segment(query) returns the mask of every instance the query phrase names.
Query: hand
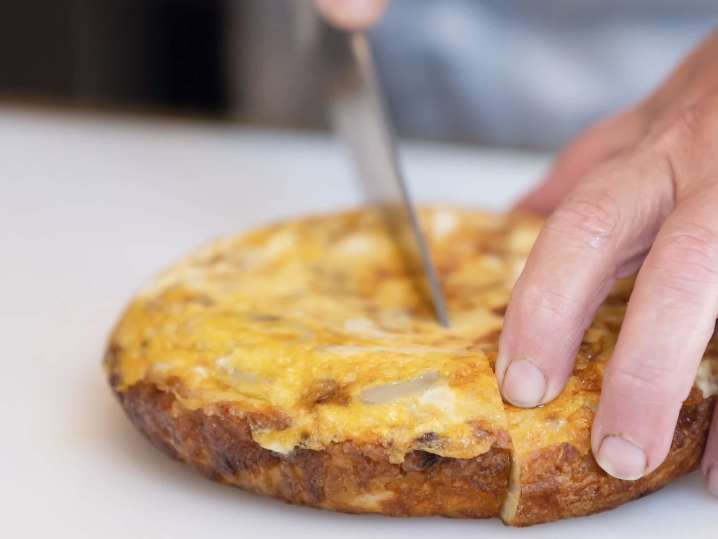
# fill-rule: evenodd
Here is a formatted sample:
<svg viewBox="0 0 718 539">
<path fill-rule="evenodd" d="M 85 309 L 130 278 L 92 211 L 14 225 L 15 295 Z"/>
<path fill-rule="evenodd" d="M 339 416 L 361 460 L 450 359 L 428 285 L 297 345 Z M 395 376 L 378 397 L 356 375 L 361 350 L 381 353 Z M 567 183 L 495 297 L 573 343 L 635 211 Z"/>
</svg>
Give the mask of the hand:
<svg viewBox="0 0 718 539">
<path fill-rule="evenodd" d="M 534 247 L 513 292 L 506 316 L 496 368 L 504 397 L 518 406 L 531 407 L 550 401 L 559 394 L 572 371 L 574 358 L 583 334 L 615 280 L 640 269 L 612 359 L 606 368 L 601 399 L 592 428 L 592 449 L 598 463 L 609 475 L 634 481 L 657 468 L 668 453 L 681 404 L 690 392 L 700 359 L 713 332 L 718 311 L 718 63 L 718 31 L 693 52 L 657 92 L 632 109 L 589 130 L 562 152 L 543 184 L 520 203 L 520 208 L 552 213 Z M 718 496 L 718 413 L 713 424 L 702 467 L 712 493 Z"/>
<path fill-rule="evenodd" d="M 336 26 L 348 30 L 359 30 L 369 26 L 379 19 L 388 4 L 388 0 L 314 0 L 319 11 L 331 22 Z"/>
</svg>

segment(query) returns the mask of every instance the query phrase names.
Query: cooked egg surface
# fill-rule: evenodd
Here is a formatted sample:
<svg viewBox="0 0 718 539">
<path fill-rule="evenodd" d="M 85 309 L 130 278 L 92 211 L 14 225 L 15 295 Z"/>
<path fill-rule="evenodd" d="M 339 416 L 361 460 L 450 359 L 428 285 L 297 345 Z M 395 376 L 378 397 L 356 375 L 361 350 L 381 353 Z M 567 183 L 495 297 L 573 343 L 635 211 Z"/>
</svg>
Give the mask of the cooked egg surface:
<svg viewBox="0 0 718 539">
<path fill-rule="evenodd" d="M 438 326 L 420 282 L 420 268 L 411 267 L 391 237 L 380 212 L 363 210 L 282 223 L 241 236 L 218 240 L 166 271 L 143 289 L 129 306 L 110 339 L 116 351 L 120 391 L 144 380 L 172 392 L 187 409 L 207 408 L 219 402 L 229 402 L 244 413 L 270 414 L 280 421 L 256 423 L 251 436 L 264 448 L 286 454 L 297 448 L 321 449 L 332 443 L 349 441 L 385 447 L 393 462 L 400 462 L 408 451 L 419 449 L 448 457 L 473 458 L 513 437 L 520 450 L 573 440 L 590 422 L 598 399 L 603 366 L 612 353 L 631 283 L 620 283 L 587 332 L 567 391 L 552 404 L 533 410 L 521 410 L 502 404 L 493 370 L 503 315 L 513 286 L 540 229 L 541 220 L 521 215 L 492 215 L 452 208 L 423 209 L 421 216 L 448 301 L 451 328 Z"/>
</svg>

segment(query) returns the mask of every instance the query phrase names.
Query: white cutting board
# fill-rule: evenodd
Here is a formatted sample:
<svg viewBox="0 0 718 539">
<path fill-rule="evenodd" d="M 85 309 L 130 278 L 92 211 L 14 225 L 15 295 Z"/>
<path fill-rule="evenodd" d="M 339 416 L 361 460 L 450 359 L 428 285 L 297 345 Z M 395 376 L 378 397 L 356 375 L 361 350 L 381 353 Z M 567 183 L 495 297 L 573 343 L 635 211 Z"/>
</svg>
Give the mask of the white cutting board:
<svg viewBox="0 0 718 539">
<path fill-rule="evenodd" d="M 680 535 L 694 539 L 718 536 L 718 502 L 706 495 L 696 474 L 653 495 L 604 514 L 521 530 L 506 528 L 497 521 L 430 519 L 396 519 L 374 516 L 351 516 L 291 506 L 210 482 L 153 449 L 128 422 L 108 389 L 99 365 L 106 335 L 131 293 L 147 278 L 206 239 L 284 216 L 354 204 L 362 200 L 340 148 L 326 138 L 297 133 L 243 130 L 231 125 L 87 116 L 0 107 L 0 327 L 2 359 L 0 422 L 0 536 L 5 537 L 83 537 L 135 539 L 140 537 L 345 538 L 385 537 L 440 538 L 481 536 L 502 537 L 598 537 L 666 538 Z M 430 145 L 409 145 L 403 153 L 412 189 L 420 199 L 441 200 L 501 208 L 536 179 L 547 162 L 547 157 Z"/>
</svg>

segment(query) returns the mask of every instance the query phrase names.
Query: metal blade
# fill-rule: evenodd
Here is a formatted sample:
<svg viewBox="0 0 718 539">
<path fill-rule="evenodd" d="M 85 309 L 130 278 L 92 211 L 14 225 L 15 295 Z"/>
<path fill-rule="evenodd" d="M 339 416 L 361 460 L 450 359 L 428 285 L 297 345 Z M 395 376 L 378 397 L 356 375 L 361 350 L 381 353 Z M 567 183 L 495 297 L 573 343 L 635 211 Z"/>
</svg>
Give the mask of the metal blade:
<svg viewBox="0 0 718 539">
<path fill-rule="evenodd" d="M 324 54 L 332 54 L 331 59 L 327 62 L 330 111 L 335 130 L 348 142 L 356 163 L 360 177 L 371 202 L 385 209 L 388 222 L 409 266 L 424 277 L 423 290 L 430 297 L 437 319 L 441 325 L 448 327 L 449 323 L 446 305 L 440 282 L 431 258 L 430 250 L 420 226 L 417 214 L 401 169 L 397 146 L 387 113 L 376 70 L 369 41 L 363 33 L 343 34 L 335 30 L 325 29 L 331 35 L 321 40 Z"/>
</svg>

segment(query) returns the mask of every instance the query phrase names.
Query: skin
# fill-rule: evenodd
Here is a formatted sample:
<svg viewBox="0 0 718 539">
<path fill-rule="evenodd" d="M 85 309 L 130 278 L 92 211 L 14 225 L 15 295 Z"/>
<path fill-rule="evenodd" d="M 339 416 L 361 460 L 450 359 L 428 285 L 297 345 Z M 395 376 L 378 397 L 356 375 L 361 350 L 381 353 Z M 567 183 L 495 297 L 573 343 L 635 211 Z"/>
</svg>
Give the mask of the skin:
<svg viewBox="0 0 718 539">
<path fill-rule="evenodd" d="M 592 429 L 592 448 L 598 464 L 612 476 L 633 481 L 655 470 L 666 458 L 681 405 L 691 389 L 700 360 L 715 327 L 718 310 L 718 63 L 718 31 L 686 58 L 660 88 L 645 100 L 581 134 L 560 153 L 546 178 L 518 204 L 518 208 L 550 215 L 516 284 L 506 315 L 496 370 L 503 397 L 517 406 L 533 407 L 553 400 L 562 390 L 573 369 L 573 363 L 582 335 L 616 279 L 639 272 L 613 357 L 606 368 L 601 398 Z M 342 28 L 360 29 L 377 20 L 388 2 L 377 0 L 315 0 L 323 14 Z M 716 412 L 701 468 L 710 492 L 718 497 L 718 416 Z"/>
<path fill-rule="evenodd" d="M 333 24 L 345 30 L 360 30 L 369 26 L 378 20 L 386 9 L 389 0 L 314 0 L 315 5 L 322 15 Z"/>
</svg>

